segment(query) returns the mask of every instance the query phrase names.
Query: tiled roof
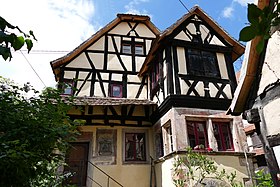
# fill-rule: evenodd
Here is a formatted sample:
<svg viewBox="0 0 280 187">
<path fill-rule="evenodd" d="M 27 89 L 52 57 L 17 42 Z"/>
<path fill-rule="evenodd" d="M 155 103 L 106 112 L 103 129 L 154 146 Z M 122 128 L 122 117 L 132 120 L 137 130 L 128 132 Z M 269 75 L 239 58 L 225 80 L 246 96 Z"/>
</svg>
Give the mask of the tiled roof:
<svg viewBox="0 0 280 187">
<path fill-rule="evenodd" d="M 75 97 L 74 100 L 75 105 L 91 105 L 95 106 L 116 105 L 156 105 L 156 103 L 151 101 L 147 99 L 137 99 L 119 98 L 101 97 Z"/>
</svg>

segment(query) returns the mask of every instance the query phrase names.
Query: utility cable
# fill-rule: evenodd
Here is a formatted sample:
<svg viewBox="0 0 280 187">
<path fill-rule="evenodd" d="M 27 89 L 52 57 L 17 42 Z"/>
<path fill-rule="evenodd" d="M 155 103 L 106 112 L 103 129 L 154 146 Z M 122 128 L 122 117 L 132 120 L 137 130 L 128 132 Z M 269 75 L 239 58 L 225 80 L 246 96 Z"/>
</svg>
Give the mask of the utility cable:
<svg viewBox="0 0 280 187">
<path fill-rule="evenodd" d="M 45 87 L 48 87 L 46 85 L 39 75 L 33 67 L 29 61 L 20 49 L 21 54 L 22 54 L 26 61 L 35 73 Z"/>
</svg>

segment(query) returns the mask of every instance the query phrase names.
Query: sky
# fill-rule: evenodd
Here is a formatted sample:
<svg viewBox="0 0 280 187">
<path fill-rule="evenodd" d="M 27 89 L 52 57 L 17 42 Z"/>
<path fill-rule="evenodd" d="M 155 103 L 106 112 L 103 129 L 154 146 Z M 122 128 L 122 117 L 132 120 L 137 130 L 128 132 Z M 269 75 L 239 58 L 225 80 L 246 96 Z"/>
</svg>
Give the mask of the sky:
<svg viewBox="0 0 280 187">
<path fill-rule="evenodd" d="M 17 83 L 22 84 L 29 82 L 36 89 L 40 91 L 45 87 L 54 87 L 56 84 L 50 64 L 50 62 L 65 55 L 78 46 L 92 35 L 111 21 L 115 19 L 118 13 L 142 14 L 150 16 L 153 23 L 160 31 L 163 31 L 174 23 L 190 10 L 195 5 L 199 6 L 235 39 L 238 39 L 240 30 L 247 25 L 247 5 L 255 0 L 23 0 L 0 0 L 1 4 L 0 9 L 0 15 L 13 25 L 17 26 L 27 33 L 31 29 L 37 38 L 31 52 L 28 54 L 24 47 L 21 51 L 12 52 L 13 57 L 11 61 L 5 61 L 0 57 L 0 76 L 13 80 Z M 236 69 L 240 68 L 242 59 L 239 59 L 234 65 Z"/>
</svg>

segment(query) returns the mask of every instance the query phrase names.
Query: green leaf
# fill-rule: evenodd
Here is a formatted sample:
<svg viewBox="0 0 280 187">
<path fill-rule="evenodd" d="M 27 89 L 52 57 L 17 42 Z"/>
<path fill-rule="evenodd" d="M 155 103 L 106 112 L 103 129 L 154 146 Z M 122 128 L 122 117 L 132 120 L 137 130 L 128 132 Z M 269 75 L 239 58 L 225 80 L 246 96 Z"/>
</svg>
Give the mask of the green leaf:
<svg viewBox="0 0 280 187">
<path fill-rule="evenodd" d="M 3 60 L 7 60 L 9 57 L 11 59 L 12 56 L 9 48 L 1 46 L 0 47 L 0 55 L 5 59 Z"/>
<path fill-rule="evenodd" d="M 263 51 L 264 47 L 264 39 L 262 40 L 257 44 L 256 49 L 257 53 L 259 54 Z"/>
<path fill-rule="evenodd" d="M 239 40 L 242 41 L 247 42 L 253 39 L 256 35 L 256 28 L 255 30 L 253 26 L 247 26 L 245 27 L 240 31 L 239 36 Z"/>
<path fill-rule="evenodd" d="M 29 33 L 34 39 L 34 40 L 38 41 L 37 40 L 32 30 L 30 30 Z"/>
<path fill-rule="evenodd" d="M 247 13 L 248 21 L 252 24 L 254 24 L 259 22 L 259 18 L 262 12 L 255 4 L 248 4 L 248 15 Z"/>
<path fill-rule="evenodd" d="M 25 42 L 27 46 L 28 52 L 29 53 L 33 46 L 33 44 L 32 40 L 28 39 L 26 39 Z"/>
<path fill-rule="evenodd" d="M 13 50 L 17 50 L 21 49 L 24 44 L 25 41 L 23 36 L 18 36 L 20 37 L 16 37 L 14 43 L 13 42 L 12 47 L 15 49 Z"/>
<path fill-rule="evenodd" d="M 4 31 L 6 27 L 7 23 L 7 21 L 3 18 L 0 16 L 0 27 L 1 31 Z"/>
<path fill-rule="evenodd" d="M 1 42 L 6 41 L 7 37 L 7 34 L 5 32 L 1 31 L 0 32 L 0 43 L 3 43 Z"/>
</svg>

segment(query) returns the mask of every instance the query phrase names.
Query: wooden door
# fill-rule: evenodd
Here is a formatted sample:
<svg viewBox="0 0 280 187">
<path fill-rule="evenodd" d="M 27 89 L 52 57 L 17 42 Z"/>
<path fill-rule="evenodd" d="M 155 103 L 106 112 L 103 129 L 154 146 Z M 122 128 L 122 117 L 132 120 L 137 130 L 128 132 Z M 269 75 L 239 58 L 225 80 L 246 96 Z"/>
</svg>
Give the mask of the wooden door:
<svg viewBox="0 0 280 187">
<path fill-rule="evenodd" d="M 71 147 L 66 157 L 66 162 L 68 165 L 65 169 L 65 171 L 70 171 L 73 175 L 72 177 L 67 180 L 67 184 L 73 184 L 79 186 L 79 187 L 86 186 L 87 172 L 87 166 L 89 147 L 89 143 L 87 142 L 78 142 L 74 143 L 71 143 Z"/>
</svg>

